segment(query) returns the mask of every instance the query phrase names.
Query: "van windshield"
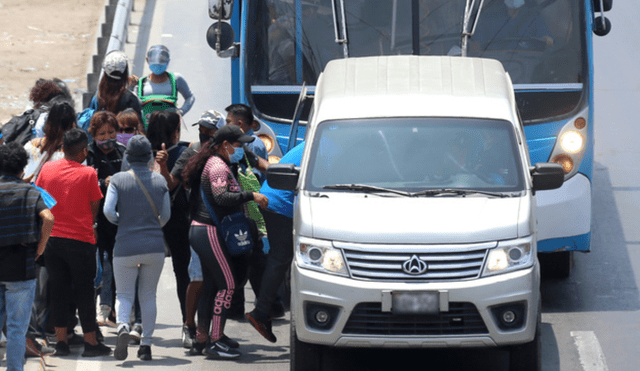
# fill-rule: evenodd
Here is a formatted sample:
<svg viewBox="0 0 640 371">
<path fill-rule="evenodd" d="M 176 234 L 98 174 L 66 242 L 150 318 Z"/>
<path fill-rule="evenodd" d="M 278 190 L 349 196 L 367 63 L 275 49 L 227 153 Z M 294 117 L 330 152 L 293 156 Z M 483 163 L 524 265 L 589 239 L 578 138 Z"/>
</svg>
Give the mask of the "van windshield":
<svg viewBox="0 0 640 371">
<path fill-rule="evenodd" d="M 498 192 L 515 192 L 524 190 L 524 181 L 521 157 L 517 147 L 516 135 L 511 123 L 506 121 L 462 118 L 387 118 L 379 119 L 329 121 L 319 124 L 313 143 L 306 182 L 306 190 L 345 190 L 344 185 L 357 184 L 411 192 L 418 192 L 430 189 L 471 189 Z"/>
</svg>

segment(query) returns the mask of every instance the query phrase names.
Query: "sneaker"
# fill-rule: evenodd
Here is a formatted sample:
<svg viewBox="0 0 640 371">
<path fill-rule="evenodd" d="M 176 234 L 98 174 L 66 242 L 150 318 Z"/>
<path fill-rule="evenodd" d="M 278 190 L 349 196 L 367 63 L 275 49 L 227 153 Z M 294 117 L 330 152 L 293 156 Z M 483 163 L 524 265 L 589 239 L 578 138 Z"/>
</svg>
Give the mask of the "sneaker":
<svg viewBox="0 0 640 371">
<path fill-rule="evenodd" d="M 240 357 L 240 352 L 236 350 L 231 348 L 219 341 L 216 341 L 206 347 L 204 351 L 208 357 L 212 358 L 227 359 L 232 359 Z"/>
<path fill-rule="evenodd" d="M 189 355 L 193 356 L 198 355 L 203 355 L 203 350 L 207 347 L 207 343 L 204 342 L 202 343 L 195 341 L 193 341 L 192 345 L 189 351 Z"/>
<path fill-rule="evenodd" d="M 127 325 L 121 325 L 120 329 L 119 329 L 116 343 L 116 347 L 114 353 L 114 358 L 117 360 L 123 360 L 127 358 L 128 354 L 128 346 L 130 338 L 130 333 Z"/>
<path fill-rule="evenodd" d="M 96 345 L 92 345 L 84 341 L 84 352 L 82 353 L 82 357 L 93 357 L 106 356 L 111 353 L 111 350 L 112 349 L 100 342 L 99 341 Z"/>
<path fill-rule="evenodd" d="M 183 348 L 190 349 L 195 341 L 196 331 L 196 327 L 190 327 L 186 325 L 183 325 L 182 330 L 182 342 Z"/>
<path fill-rule="evenodd" d="M 68 333 L 67 344 L 70 346 L 79 346 L 84 344 L 84 337 L 74 332 L 70 333 Z"/>
<path fill-rule="evenodd" d="M 137 354 L 139 359 L 144 361 L 148 361 L 152 360 L 151 350 L 150 346 L 148 346 L 142 345 L 144 346 L 140 346 L 140 347 Z"/>
<path fill-rule="evenodd" d="M 130 336 L 133 341 L 136 345 L 140 344 L 140 340 L 143 332 L 143 328 L 141 324 L 137 323 L 133 325 L 132 329 L 129 333 Z"/>
<path fill-rule="evenodd" d="M 235 340 L 230 338 L 224 334 L 223 334 L 219 341 L 220 342 L 226 345 L 231 348 L 235 349 L 239 348 L 239 343 Z"/>
<path fill-rule="evenodd" d="M 54 356 L 68 356 L 70 353 L 70 349 L 68 344 L 62 341 L 58 341 L 57 343 L 56 341 Z"/>
<path fill-rule="evenodd" d="M 245 315 L 247 319 L 252 325 L 264 338 L 273 343 L 274 343 L 278 340 L 272 331 L 272 322 L 270 318 L 264 318 L 267 317 L 262 315 L 255 309 Z"/>
</svg>

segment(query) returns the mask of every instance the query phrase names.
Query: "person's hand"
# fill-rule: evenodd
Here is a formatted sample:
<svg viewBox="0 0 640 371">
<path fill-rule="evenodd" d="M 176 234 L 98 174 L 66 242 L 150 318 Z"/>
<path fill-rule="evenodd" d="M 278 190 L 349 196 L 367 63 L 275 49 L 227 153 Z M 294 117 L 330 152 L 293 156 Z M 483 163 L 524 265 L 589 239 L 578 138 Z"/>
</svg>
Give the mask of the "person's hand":
<svg viewBox="0 0 640 371">
<path fill-rule="evenodd" d="M 254 192 L 253 194 L 254 198 L 254 200 L 262 209 L 266 209 L 268 205 L 269 201 L 267 197 L 262 194 Z"/>
<path fill-rule="evenodd" d="M 111 176 L 107 176 L 109 177 L 105 178 L 105 187 L 108 187 L 110 183 Z"/>
<path fill-rule="evenodd" d="M 165 143 L 161 143 L 161 150 L 156 153 L 155 161 L 157 162 L 160 167 L 166 167 L 167 165 L 168 156 L 168 152 L 166 149 Z"/>
</svg>

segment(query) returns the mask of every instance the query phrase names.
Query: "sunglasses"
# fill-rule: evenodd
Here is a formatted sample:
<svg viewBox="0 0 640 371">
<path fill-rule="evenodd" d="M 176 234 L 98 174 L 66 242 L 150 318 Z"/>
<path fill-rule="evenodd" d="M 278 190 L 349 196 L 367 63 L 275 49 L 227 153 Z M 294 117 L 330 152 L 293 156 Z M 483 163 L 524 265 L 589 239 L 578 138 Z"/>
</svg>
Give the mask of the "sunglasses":
<svg viewBox="0 0 640 371">
<path fill-rule="evenodd" d="M 126 133 L 130 134 L 135 132 L 136 128 L 132 127 L 121 127 L 119 130 L 120 133 Z"/>
</svg>

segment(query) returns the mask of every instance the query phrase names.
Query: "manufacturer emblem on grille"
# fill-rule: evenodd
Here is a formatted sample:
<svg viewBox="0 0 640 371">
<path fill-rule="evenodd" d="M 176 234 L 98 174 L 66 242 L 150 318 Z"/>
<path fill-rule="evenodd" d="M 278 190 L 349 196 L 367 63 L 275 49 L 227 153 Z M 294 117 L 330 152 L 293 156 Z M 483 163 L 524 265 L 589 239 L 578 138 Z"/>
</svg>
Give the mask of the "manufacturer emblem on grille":
<svg viewBox="0 0 640 371">
<path fill-rule="evenodd" d="M 404 262 L 402 266 L 404 272 L 411 275 L 419 275 L 424 273 L 427 271 L 428 267 L 427 263 L 421 260 L 417 255 L 413 255 L 410 259 Z"/>
</svg>

